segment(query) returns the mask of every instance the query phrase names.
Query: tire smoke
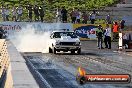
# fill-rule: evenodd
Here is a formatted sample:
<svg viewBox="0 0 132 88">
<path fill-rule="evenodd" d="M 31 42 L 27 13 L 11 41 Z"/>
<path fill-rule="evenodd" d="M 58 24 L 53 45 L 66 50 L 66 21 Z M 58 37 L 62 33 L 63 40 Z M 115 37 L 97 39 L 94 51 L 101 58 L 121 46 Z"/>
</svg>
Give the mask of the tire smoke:
<svg viewBox="0 0 132 88">
<path fill-rule="evenodd" d="M 20 32 L 16 33 L 14 33 L 16 34 L 12 36 L 14 37 L 9 37 L 11 41 L 14 44 L 18 51 L 23 52 L 40 52 L 47 53 L 48 51 L 48 43 L 50 36 L 50 32 L 38 31 L 38 30 L 33 28 L 32 25 L 28 25 L 27 27 L 22 29 Z"/>
</svg>

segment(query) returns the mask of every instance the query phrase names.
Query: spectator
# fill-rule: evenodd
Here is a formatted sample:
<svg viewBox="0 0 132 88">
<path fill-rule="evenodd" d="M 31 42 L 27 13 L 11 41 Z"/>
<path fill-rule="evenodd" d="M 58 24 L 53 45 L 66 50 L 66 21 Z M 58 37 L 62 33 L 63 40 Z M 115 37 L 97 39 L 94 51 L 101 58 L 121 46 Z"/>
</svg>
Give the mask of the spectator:
<svg viewBox="0 0 132 88">
<path fill-rule="evenodd" d="M 74 8 L 73 8 L 72 12 L 70 14 L 72 22 L 72 23 L 76 23 L 76 19 L 77 13 Z"/>
<path fill-rule="evenodd" d="M 98 49 L 103 49 L 102 45 L 103 41 L 103 30 L 101 25 L 100 24 L 96 30 L 97 42 Z"/>
<path fill-rule="evenodd" d="M 2 4 L 1 12 L 3 21 L 7 20 L 6 19 L 5 8 Z"/>
<path fill-rule="evenodd" d="M 36 4 L 34 7 L 34 9 L 35 21 L 39 21 L 39 8 Z"/>
<path fill-rule="evenodd" d="M 107 24 L 106 27 L 104 34 L 105 36 L 104 40 L 105 44 L 105 48 L 111 49 L 111 27 L 110 29 L 109 24 Z"/>
<path fill-rule="evenodd" d="M 7 4 L 7 7 L 5 9 L 6 21 L 9 21 L 9 9 Z"/>
<path fill-rule="evenodd" d="M 66 11 L 65 7 L 66 6 L 62 7 L 61 13 L 62 19 L 63 24 L 64 23 L 67 22 L 67 9 Z"/>
<path fill-rule="evenodd" d="M 96 11 L 94 7 L 93 14 L 96 14 Z"/>
<path fill-rule="evenodd" d="M 3 31 L 2 26 L 1 24 L 0 27 L 0 39 L 4 38 L 3 37 L 3 34 L 2 29 Z"/>
<path fill-rule="evenodd" d="M 118 36 L 119 26 L 117 22 L 114 22 L 112 29 L 113 29 L 113 41 L 115 41 L 116 40 Z"/>
<path fill-rule="evenodd" d="M 120 25 L 120 31 L 122 31 L 124 29 L 125 25 L 125 21 L 123 20 L 121 20 Z"/>
<path fill-rule="evenodd" d="M 61 20 L 61 11 L 58 7 L 56 13 L 56 22 L 60 22 Z"/>
<path fill-rule="evenodd" d="M 3 39 L 7 37 L 6 34 L 7 32 L 4 30 L 2 28 L 3 25 L 0 25 L 0 39 Z"/>
<path fill-rule="evenodd" d="M 17 12 L 16 11 L 16 7 L 13 7 L 12 12 L 12 21 L 17 21 L 16 18 Z"/>
<path fill-rule="evenodd" d="M 82 23 L 87 24 L 88 18 L 88 14 L 87 16 L 86 12 L 83 12 L 82 17 L 83 19 Z"/>
<path fill-rule="evenodd" d="M 81 13 L 78 8 L 77 13 L 76 19 L 77 23 L 80 23 L 81 15 Z"/>
<path fill-rule="evenodd" d="M 41 22 L 43 22 L 44 15 L 44 11 L 42 7 L 40 6 L 39 10 Z"/>
<path fill-rule="evenodd" d="M 17 21 L 21 21 L 22 17 L 23 10 L 22 6 L 19 6 L 17 9 Z"/>
<path fill-rule="evenodd" d="M 129 44 L 129 39 L 127 35 L 129 34 L 124 33 L 123 36 L 123 45 L 125 49 L 127 49 Z"/>
<path fill-rule="evenodd" d="M 28 10 L 29 22 L 32 22 L 32 9 L 33 11 L 32 5 L 29 4 L 27 8 Z"/>
<path fill-rule="evenodd" d="M 126 0 L 122 0 L 122 4 L 126 4 Z"/>
<path fill-rule="evenodd" d="M 107 15 L 106 18 L 106 22 L 107 24 L 111 24 L 111 19 L 110 15 Z"/>
<path fill-rule="evenodd" d="M 91 24 L 94 24 L 95 22 L 96 15 L 97 14 L 93 13 L 90 15 Z"/>
</svg>

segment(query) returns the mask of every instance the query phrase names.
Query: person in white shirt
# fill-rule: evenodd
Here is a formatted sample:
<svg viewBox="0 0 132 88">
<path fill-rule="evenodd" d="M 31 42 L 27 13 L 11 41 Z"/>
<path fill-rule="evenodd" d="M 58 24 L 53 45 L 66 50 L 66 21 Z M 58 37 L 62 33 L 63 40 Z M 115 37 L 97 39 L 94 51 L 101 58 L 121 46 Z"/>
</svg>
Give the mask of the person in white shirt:
<svg viewBox="0 0 132 88">
<path fill-rule="evenodd" d="M 61 9 L 59 8 L 57 8 L 56 13 L 56 22 L 61 22 Z"/>
<path fill-rule="evenodd" d="M 129 34 L 127 33 L 123 33 L 123 45 L 125 49 L 128 49 L 129 41 Z"/>
<path fill-rule="evenodd" d="M 91 23 L 92 24 L 94 24 L 95 23 L 96 15 L 95 13 L 92 13 L 90 17 Z"/>
<path fill-rule="evenodd" d="M 81 15 L 81 13 L 78 8 L 76 19 L 76 23 L 80 23 Z"/>
<path fill-rule="evenodd" d="M 1 8 L 1 12 L 3 21 L 7 20 L 6 19 L 5 11 L 5 7 L 3 5 Z"/>
<path fill-rule="evenodd" d="M 9 21 L 9 12 L 8 5 L 5 10 L 6 21 Z"/>
<path fill-rule="evenodd" d="M 13 7 L 12 12 L 12 21 L 16 21 L 16 17 L 17 13 L 16 11 L 16 7 Z"/>
<path fill-rule="evenodd" d="M 107 23 L 106 28 L 104 32 L 105 37 L 104 40 L 105 44 L 105 48 L 111 49 L 111 28 L 109 27 L 109 23 L 108 25 Z"/>
<path fill-rule="evenodd" d="M 21 6 L 20 5 L 17 9 L 17 15 L 18 13 L 17 20 L 17 21 L 21 21 L 21 17 L 22 17 L 23 10 Z"/>
</svg>

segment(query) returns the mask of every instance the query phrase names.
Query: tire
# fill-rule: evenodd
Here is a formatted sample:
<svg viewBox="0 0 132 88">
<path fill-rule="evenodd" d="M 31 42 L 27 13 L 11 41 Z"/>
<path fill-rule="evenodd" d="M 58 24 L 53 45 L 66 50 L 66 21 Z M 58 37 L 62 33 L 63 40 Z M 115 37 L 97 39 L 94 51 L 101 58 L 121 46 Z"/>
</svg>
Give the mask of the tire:
<svg viewBox="0 0 132 88">
<path fill-rule="evenodd" d="M 49 53 L 53 53 L 52 49 L 49 47 Z"/>
<path fill-rule="evenodd" d="M 80 47 L 77 51 L 78 56 L 80 53 L 81 55 L 81 49 Z"/>
<path fill-rule="evenodd" d="M 71 54 L 75 54 L 75 51 L 73 50 L 71 50 Z"/>
<path fill-rule="evenodd" d="M 86 78 L 85 77 L 81 77 L 80 80 L 80 85 L 82 85 L 86 83 Z"/>
<path fill-rule="evenodd" d="M 56 48 L 53 48 L 53 54 L 56 54 Z"/>
<path fill-rule="evenodd" d="M 76 77 L 76 80 L 78 84 L 82 85 L 86 83 L 86 78 L 84 77 Z"/>
</svg>

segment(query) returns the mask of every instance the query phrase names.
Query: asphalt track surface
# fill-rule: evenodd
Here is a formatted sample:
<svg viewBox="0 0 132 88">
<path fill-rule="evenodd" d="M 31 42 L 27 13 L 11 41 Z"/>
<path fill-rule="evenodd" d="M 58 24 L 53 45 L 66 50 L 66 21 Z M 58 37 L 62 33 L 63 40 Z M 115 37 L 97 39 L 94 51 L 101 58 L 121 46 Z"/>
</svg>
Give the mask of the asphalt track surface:
<svg viewBox="0 0 132 88">
<path fill-rule="evenodd" d="M 41 88 L 132 88 L 132 83 L 126 84 L 89 84 L 81 85 L 76 82 L 76 76 L 78 72 L 78 67 L 80 66 L 84 68 L 87 72 L 89 74 L 128 74 L 132 75 L 132 57 L 125 54 L 119 53 L 116 50 L 116 44 L 114 43 L 111 50 L 107 49 L 100 50 L 96 48 L 96 42 L 94 41 L 83 41 L 82 44 L 82 51 L 81 55 L 72 55 L 69 53 L 59 53 L 55 55 L 54 54 L 42 53 L 34 53 L 30 52 L 22 53 L 23 56 L 27 62 L 27 64 L 34 77 L 38 83 L 40 87 Z"/>
</svg>

